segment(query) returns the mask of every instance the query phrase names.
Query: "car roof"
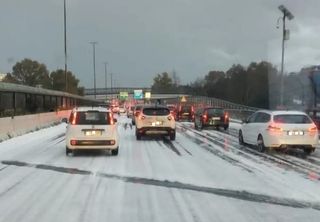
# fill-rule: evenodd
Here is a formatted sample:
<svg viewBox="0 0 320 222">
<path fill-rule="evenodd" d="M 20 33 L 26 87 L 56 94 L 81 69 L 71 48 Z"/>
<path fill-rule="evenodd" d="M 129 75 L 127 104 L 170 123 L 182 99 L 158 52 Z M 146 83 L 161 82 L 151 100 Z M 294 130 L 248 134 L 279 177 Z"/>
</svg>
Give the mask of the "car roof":
<svg viewBox="0 0 320 222">
<path fill-rule="evenodd" d="M 104 107 L 100 107 L 92 106 L 91 107 L 87 106 L 82 106 L 84 107 L 77 107 L 72 110 L 75 111 L 79 112 L 92 111 L 106 112 L 110 112 L 110 109 Z"/>
<path fill-rule="evenodd" d="M 291 110 L 258 110 L 258 112 L 261 111 L 259 112 L 264 112 L 268 113 L 272 115 L 291 115 L 289 114 L 294 115 L 306 115 L 306 113 L 301 111 Z"/>
</svg>

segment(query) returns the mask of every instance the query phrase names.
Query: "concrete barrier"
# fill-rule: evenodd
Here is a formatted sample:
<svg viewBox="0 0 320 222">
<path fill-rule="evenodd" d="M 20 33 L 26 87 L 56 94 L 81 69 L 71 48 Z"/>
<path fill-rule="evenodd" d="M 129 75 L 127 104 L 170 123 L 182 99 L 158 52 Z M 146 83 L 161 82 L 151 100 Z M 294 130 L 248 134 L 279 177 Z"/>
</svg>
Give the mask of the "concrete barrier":
<svg viewBox="0 0 320 222">
<path fill-rule="evenodd" d="M 62 111 L 46 113 L 42 113 L 29 115 L 19 116 L 0 118 L 0 141 L 16 136 L 22 135 L 26 133 L 30 132 L 59 123 L 60 122 L 62 118 L 69 117 L 71 111 L 69 110 L 66 110 Z"/>
</svg>

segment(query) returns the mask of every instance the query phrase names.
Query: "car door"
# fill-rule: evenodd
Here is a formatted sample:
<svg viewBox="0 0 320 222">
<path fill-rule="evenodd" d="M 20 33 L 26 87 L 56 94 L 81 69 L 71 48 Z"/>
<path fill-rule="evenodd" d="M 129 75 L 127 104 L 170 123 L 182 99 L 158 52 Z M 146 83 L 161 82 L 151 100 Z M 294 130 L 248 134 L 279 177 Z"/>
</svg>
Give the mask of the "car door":
<svg viewBox="0 0 320 222">
<path fill-rule="evenodd" d="M 255 142 L 253 138 L 255 134 L 254 131 L 255 127 L 256 129 L 256 125 L 255 121 L 259 113 L 260 112 L 257 112 L 253 114 L 247 119 L 248 120 L 244 122 L 242 126 L 242 132 L 243 138 L 245 143 L 251 144 L 255 144 Z"/>
</svg>

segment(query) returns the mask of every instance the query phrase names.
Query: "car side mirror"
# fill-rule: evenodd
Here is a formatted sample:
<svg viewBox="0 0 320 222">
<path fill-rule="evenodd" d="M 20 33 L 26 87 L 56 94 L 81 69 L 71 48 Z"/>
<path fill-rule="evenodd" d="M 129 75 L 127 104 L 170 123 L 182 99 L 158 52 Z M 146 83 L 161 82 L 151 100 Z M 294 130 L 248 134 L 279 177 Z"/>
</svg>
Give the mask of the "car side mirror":
<svg viewBox="0 0 320 222">
<path fill-rule="evenodd" d="M 68 118 L 63 118 L 62 117 L 61 122 L 68 123 Z"/>
</svg>

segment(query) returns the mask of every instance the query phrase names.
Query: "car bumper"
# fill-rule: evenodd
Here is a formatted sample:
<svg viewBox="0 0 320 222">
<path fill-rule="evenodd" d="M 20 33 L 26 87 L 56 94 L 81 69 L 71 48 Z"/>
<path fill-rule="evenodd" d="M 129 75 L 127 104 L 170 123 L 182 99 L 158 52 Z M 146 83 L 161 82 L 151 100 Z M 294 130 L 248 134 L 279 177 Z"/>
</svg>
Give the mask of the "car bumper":
<svg viewBox="0 0 320 222">
<path fill-rule="evenodd" d="M 315 148 L 318 144 L 318 135 L 314 135 L 294 136 L 289 136 L 285 135 L 279 136 L 268 135 L 268 134 L 264 136 L 264 143 L 266 147 L 277 148 Z"/>
<path fill-rule="evenodd" d="M 137 129 L 140 134 L 147 135 L 167 135 L 171 134 L 175 132 L 175 128 L 167 127 L 142 127 Z"/>
<path fill-rule="evenodd" d="M 71 138 L 66 140 L 67 142 L 66 146 L 70 149 L 108 149 L 112 150 L 113 149 L 117 149 L 119 145 L 117 140 L 113 140 L 114 141 L 116 142 L 114 144 L 111 142 L 112 140 L 93 140 L 83 139 Z M 72 141 L 76 141 L 77 142 L 72 142 Z"/>
</svg>

